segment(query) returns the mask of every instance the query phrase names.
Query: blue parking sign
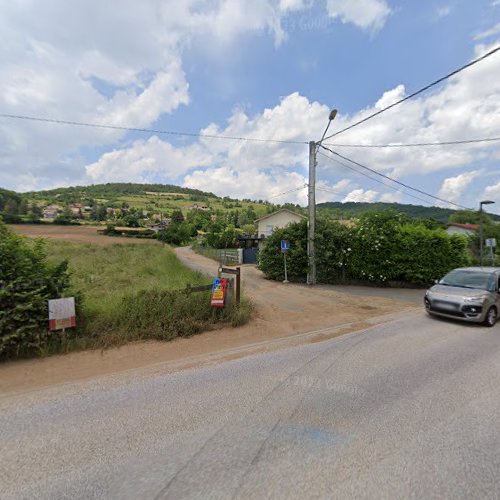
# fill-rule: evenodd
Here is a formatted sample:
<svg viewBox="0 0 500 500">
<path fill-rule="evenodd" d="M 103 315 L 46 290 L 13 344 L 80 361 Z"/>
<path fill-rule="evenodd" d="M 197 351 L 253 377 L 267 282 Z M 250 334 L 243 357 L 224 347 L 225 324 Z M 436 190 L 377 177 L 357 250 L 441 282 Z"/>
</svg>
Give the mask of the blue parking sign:
<svg viewBox="0 0 500 500">
<path fill-rule="evenodd" d="M 281 240 L 281 251 L 284 252 L 288 251 L 290 249 L 290 245 L 288 240 Z"/>
</svg>

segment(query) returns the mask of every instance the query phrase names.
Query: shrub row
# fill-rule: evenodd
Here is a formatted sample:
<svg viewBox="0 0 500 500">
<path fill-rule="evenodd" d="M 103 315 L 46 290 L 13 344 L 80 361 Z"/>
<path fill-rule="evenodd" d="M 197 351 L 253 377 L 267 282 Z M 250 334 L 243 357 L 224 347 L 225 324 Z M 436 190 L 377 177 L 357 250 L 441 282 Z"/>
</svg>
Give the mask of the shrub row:
<svg viewBox="0 0 500 500">
<path fill-rule="evenodd" d="M 441 277 L 451 269 L 468 264 L 467 239 L 459 235 L 449 235 L 440 229 L 430 229 L 421 223 L 413 222 L 403 214 L 391 211 L 363 215 L 354 226 L 348 227 L 332 220 L 322 219 L 318 220 L 315 239 L 317 274 L 319 283 L 345 283 L 355 281 L 361 281 L 381 285 L 394 281 L 419 286 L 430 284 L 433 280 Z M 268 278 L 280 280 L 284 278 L 283 257 L 280 250 L 280 240 L 290 240 L 291 247 L 287 256 L 288 278 L 293 281 L 305 281 L 308 269 L 307 250 L 307 225 L 305 221 L 275 231 L 271 237 L 266 240 L 266 244 L 259 256 L 259 267 Z"/>
</svg>

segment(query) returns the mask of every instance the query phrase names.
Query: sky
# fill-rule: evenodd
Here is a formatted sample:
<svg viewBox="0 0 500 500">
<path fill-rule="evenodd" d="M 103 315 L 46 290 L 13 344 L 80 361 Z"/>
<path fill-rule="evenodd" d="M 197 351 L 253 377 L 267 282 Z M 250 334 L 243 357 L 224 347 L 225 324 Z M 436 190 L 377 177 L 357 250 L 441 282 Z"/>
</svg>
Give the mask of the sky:
<svg viewBox="0 0 500 500">
<path fill-rule="evenodd" d="M 75 126 L 0 117 L 0 186 L 20 192 L 58 187 L 115 182 L 168 183 L 210 191 L 222 196 L 307 204 L 308 141 L 321 139 L 331 108 L 339 111 L 328 132 L 333 133 L 409 94 L 500 45 L 500 0 L 167 0 L 12 0 L 0 3 L 0 114 L 5 114 L 192 134 L 188 136 Z M 320 154 L 317 169 L 317 201 L 385 201 L 477 209 L 481 199 L 496 201 L 487 209 L 500 215 L 500 141 L 461 145 L 401 148 L 362 148 L 351 146 L 452 141 L 500 137 L 500 52 L 430 90 L 353 129 L 326 141 L 334 151 L 406 184 L 447 201 L 438 201 L 382 178 L 345 162 L 350 168 Z M 240 141 L 205 137 L 216 135 L 291 142 Z"/>
</svg>

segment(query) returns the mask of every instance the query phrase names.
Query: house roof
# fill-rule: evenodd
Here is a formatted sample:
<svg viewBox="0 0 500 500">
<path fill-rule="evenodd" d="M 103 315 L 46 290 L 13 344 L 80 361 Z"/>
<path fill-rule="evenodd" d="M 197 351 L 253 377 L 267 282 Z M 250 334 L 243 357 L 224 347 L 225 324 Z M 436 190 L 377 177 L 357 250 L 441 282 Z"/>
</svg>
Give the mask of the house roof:
<svg viewBox="0 0 500 500">
<path fill-rule="evenodd" d="M 256 223 L 257 222 L 264 220 L 277 214 L 281 212 L 287 212 L 293 215 L 306 219 L 307 217 L 304 216 L 286 208 L 282 208 L 282 209 L 262 217 L 258 219 L 256 219 Z"/>
<path fill-rule="evenodd" d="M 464 229 L 476 231 L 479 230 L 479 225 L 475 224 L 470 224 L 454 223 L 450 223 L 449 222 L 448 227 L 458 227 Z"/>
</svg>

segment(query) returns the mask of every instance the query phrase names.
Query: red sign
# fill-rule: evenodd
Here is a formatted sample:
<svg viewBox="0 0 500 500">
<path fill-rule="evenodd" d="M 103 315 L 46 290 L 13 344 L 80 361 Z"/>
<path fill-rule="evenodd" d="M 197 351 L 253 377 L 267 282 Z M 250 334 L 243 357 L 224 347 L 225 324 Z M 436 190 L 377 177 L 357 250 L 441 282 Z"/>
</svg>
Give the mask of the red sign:
<svg viewBox="0 0 500 500">
<path fill-rule="evenodd" d="M 211 305 L 217 307 L 224 307 L 225 295 L 227 286 L 227 282 L 226 278 L 214 278 L 212 289 L 211 300 Z"/>
</svg>

